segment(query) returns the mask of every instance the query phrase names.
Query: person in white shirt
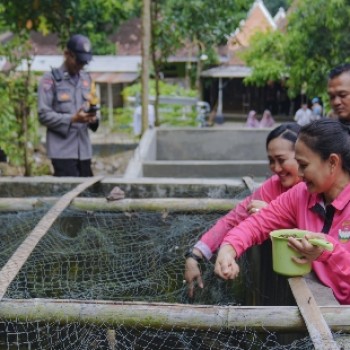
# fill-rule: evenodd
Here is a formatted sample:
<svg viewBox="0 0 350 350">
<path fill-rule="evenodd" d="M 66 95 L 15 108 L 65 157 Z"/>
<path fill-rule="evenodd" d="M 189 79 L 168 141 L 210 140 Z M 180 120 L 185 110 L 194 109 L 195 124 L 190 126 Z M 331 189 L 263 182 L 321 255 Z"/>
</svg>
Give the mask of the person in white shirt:
<svg viewBox="0 0 350 350">
<path fill-rule="evenodd" d="M 133 127 L 134 135 L 138 137 L 140 137 L 142 133 L 142 107 L 141 105 L 137 105 L 134 112 L 133 119 Z M 155 125 L 155 110 L 153 105 L 149 104 L 148 107 L 148 127 L 152 129 Z"/>
<path fill-rule="evenodd" d="M 313 119 L 312 112 L 308 107 L 307 103 L 302 103 L 301 108 L 297 110 L 294 119 L 299 125 L 303 126 L 310 123 Z"/>
</svg>

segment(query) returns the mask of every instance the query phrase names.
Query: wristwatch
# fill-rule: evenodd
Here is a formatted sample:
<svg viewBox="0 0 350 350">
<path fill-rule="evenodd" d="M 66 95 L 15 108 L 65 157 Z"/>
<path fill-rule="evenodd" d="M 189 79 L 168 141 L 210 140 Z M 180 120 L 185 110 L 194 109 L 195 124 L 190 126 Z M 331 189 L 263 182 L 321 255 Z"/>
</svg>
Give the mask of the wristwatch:
<svg viewBox="0 0 350 350">
<path fill-rule="evenodd" d="M 186 255 L 184 255 L 186 259 L 188 258 L 192 258 L 198 262 L 199 263 L 204 259 L 198 255 L 197 255 L 193 252 L 193 248 L 191 248 L 184 254 Z"/>
</svg>

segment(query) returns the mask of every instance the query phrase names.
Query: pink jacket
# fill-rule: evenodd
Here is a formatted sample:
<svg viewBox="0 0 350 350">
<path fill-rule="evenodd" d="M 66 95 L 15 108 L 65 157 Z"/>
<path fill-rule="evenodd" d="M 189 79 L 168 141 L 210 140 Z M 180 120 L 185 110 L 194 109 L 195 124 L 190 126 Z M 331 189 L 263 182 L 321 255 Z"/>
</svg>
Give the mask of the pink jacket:
<svg viewBox="0 0 350 350">
<path fill-rule="evenodd" d="M 269 238 L 269 234 L 272 230 L 286 228 L 295 228 L 304 229 L 315 232 L 321 232 L 324 224 L 324 219 L 318 214 L 312 210 L 313 206 L 317 203 L 323 204 L 322 196 L 309 193 L 305 183 L 299 183 L 270 203 L 268 207 L 263 208 L 259 213 L 251 216 L 228 233 L 223 240 L 223 244 L 231 244 L 234 248 L 239 256 L 250 247 L 256 244 L 260 244 L 264 241 Z M 350 192 L 350 183 L 331 204 L 336 208 L 333 220 L 327 239 L 334 244 L 334 249 L 332 252 L 324 251 L 318 259 L 314 261 L 312 266 L 320 281 L 332 289 L 335 296 L 341 304 L 350 304 Z"/>
<path fill-rule="evenodd" d="M 282 186 L 277 175 L 274 175 L 267 180 L 251 195 L 247 197 L 226 215 L 217 221 L 215 225 L 201 237 L 200 241 L 196 243 L 195 248 L 199 249 L 205 257 L 209 260 L 214 252 L 219 248 L 224 237 L 228 232 L 230 230 L 244 220 L 249 216 L 247 209 L 248 204 L 255 199 L 264 201 L 269 203 L 274 199 L 287 190 L 286 188 Z"/>
</svg>

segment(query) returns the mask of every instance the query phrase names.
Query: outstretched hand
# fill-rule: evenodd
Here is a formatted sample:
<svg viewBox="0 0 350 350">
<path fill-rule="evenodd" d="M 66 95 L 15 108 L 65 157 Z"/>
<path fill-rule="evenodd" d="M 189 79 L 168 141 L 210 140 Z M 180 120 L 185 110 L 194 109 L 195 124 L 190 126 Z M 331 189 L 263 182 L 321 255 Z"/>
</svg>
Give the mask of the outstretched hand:
<svg viewBox="0 0 350 350">
<path fill-rule="evenodd" d="M 200 267 L 197 261 L 192 258 L 187 258 L 185 264 L 185 273 L 184 277 L 187 284 L 188 290 L 188 294 L 190 298 L 193 298 L 195 290 L 195 285 L 198 285 L 198 287 L 203 288 L 204 286 L 202 279 Z"/>
<path fill-rule="evenodd" d="M 230 245 L 225 245 L 220 248 L 216 261 L 215 266 L 215 273 L 220 277 L 226 280 L 229 279 L 235 279 L 239 274 L 240 269 L 238 265 L 235 260 L 236 254 L 234 248 Z"/>
</svg>

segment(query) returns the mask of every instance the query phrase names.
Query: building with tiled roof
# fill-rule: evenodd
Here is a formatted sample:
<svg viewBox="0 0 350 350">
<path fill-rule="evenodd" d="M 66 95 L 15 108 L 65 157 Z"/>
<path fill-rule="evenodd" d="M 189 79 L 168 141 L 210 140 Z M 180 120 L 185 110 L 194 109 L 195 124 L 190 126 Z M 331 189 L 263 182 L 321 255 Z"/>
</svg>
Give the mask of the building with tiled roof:
<svg viewBox="0 0 350 350">
<path fill-rule="evenodd" d="M 261 115 L 264 109 L 269 109 L 274 115 L 287 116 L 291 114 L 291 104 L 287 94 L 286 88 L 279 82 L 271 82 L 264 87 L 260 87 L 248 86 L 244 84 L 243 80 L 251 74 L 251 70 L 240 57 L 240 53 L 249 47 L 252 36 L 258 32 L 264 32 L 278 30 L 284 30 L 286 23 L 286 13 L 283 8 L 280 8 L 273 18 L 262 0 L 256 0 L 247 14 L 246 19 L 241 21 L 239 27 L 228 36 L 227 47 L 227 63 L 221 65 L 204 71 L 201 73 L 202 78 L 208 82 L 205 86 L 209 86 L 204 93 L 205 99 L 213 106 L 217 105 L 217 112 L 218 116 L 246 115 L 250 109 L 254 109 Z"/>
</svg>

